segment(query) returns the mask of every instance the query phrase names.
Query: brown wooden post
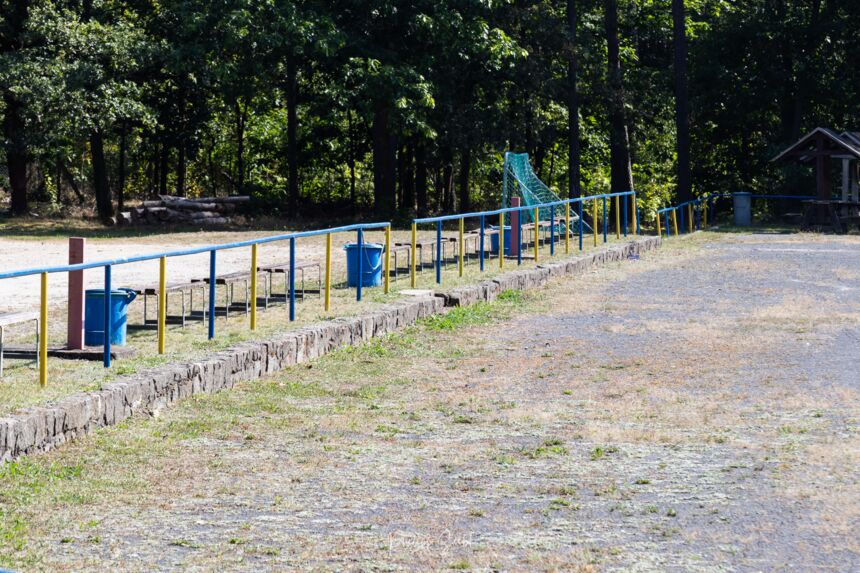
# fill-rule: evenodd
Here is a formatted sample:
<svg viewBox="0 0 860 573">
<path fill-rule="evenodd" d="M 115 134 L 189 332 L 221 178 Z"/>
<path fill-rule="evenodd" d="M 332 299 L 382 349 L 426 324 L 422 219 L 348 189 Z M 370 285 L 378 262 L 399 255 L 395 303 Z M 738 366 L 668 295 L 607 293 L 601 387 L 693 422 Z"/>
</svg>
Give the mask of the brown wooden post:
<svg viewBox="0 0 860 573">
<path fill-rule="evenodd" d="M 817 198 L 820 200 L 830 200 L 831 195 L 830 156 L 820 155 L 816 159 L 816 176 Z"/>
<path fill-rule="evenodd" d="M 67 333 L 67 349 L 84 349 L 84 271 L 69 272 L 68 283 L 68 310 Z M 85 238 L 69 238 L 69 264 L 77 264 L 85 262 Z"/>
</svg>

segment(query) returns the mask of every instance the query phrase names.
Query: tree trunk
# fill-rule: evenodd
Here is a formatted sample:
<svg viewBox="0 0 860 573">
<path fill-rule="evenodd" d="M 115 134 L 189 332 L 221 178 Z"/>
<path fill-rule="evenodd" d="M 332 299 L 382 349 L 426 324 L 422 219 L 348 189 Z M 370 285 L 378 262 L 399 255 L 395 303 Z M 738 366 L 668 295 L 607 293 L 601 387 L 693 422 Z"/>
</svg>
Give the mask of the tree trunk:
<svg viewBox="0 0 860 573">
<path fill-rule="evenodd" d="M 610 128 L 611 168 L 611 192 L 618 192 L 628 191 L 633 189 L 628 132 L 624 107 L 623 78 L 619 55 L 619 45 L 617 0 L 604 0 L 607 47 Z"/>
<path fill-rule="evenodd" d="M 373 153 L 374 191 L 374 212 L 378 217 L 388 218 L 394 213 L 396 192 L 396 148 L 394 135 L 390 133 L 389 120 L 389 109 L 387 104 L 383 102 L 378 102 L 375 110 L 372 128 Z"/>
<path fill-rule="evenodd" d="M 288 115 L 287 119 L 288 143 L 287 155 L 288 163 L 288 184 L 289 212 L 293 215 L 297 214 L 299 199 L 298 170 L 297 131 L 297 102 L 298 92 L 296 59 L 294 55 L 290 54 L 287 59 L 287 107 Z"/>
<path fill-rule="evenodd" d="M 97 212 L 100 220 L 104 223 L 108 223 L 114 214 L 108 178 L 105 158 L 103 137 L 101 131 L 95 131 L 91 134 L 90 141 L 93 171 L 93 184 L 95 193 Z"/>
<path fill-rule="evenodd" d="M 176 187 L 176 195 L 182 197 L 186 196 L 187 163 L 187 158 L 185 145 L 185 141 L 180 141 L 177 147 L 177 159 L 176 172 L 177 176 Z"/>
<path fill-rule="evenodd" d="M 417 212 L 419 217 L 426 217 L 428 212 L 427 175 L 427 169 L 425 148 L 423 143 L 418 143 L 416 149 L 416 154 L 415 183 L 417 199 Z"/>
<path fill-rule="evenodd" d="M 672 0 L 674 64 L 675 103 L 677 166 L 677 198 L 681 203 L 692 199 L 692 188 L 690 158 L 689 98 L 688 89 L 687 58 L 686 21 L 684 0 Z"/>
<path fill-rule="evenodd" d="M 126 165 L 127 143 L 128 128 L 124 125 L 121 131 L 118 163 L 117 202 L 117 208 L 118 212 L 122 212 L 124 209 L 124 195 L 126 176 Z"/>
<path fill-rule="evenodd" d="M 162 139 L 160 147 L 159 164 L 158 170 L 159 172 L 159 195 L 168 195 L 167 185 L 169 166 L 168 164 L 170 148 L 166 141 L 166 135 L 162 133 Z"/>
<path fill-rule="evenodd" d="M 23 215 L 27 213 L 28 209 L 27 180 L 27 165 L 29 161 L 29 155 L 24 138 L 23 103 L 8 92 L 4 94 L 5 111 L 4 116 L 4 137 L 6 141 L 5 150 L 7 166 L 11 190 L 11 210 L 13 215 Z"/>
<path fill-rule="evenodd" d="M 400 151 L 401 156 L 399 161 L 400 177 L 400 190 L 401 199 L 399 212 L 401 216 L 405 218 L 411 217 L 415 210 L 415 184 L 414 145 L 410 140 Z"/>
<path fill-rule="evenodd" d="M 349 177 L 350 193 L 350 204 L 353 208 L 357 208 L 356 185 L 356 160 L 352 114 L 351 110 L 347 110 L 347 116 L 348 126 L 347 128 L 348 162 L 350 173 Z"/>
<path fill-rule="evenodd" d="M 441 175 L 440 188 L 441 193 L 439 207 L 444 213 L 452 213 L 454 206 L 453 179 L 453 153 L 449 145 L 444 145 L 441 150 L 442 171 Z"/>
<path fill-rule="evenodd" d="M 234 187 L 237 195 L 244 195 L 245 174 L 244 139 L 247 114 L 247 105 L 243 106 L 238 97 L 235 103 L 236 119 L 236 174 L 234 180 Z"/>
<path fill-rule="evenodd" d="M 459 211 L 462 213 L 468 212 L 471 208 L 469 183 L 470 179 L 471 157 L 471 148 L 466 148 L 461 151 L 461 161 L 459 173 Z"/>
<path fill-rule="evenodd" d="M 578 56 L 576 47 L 577 37 L 577 19 L 576 0 L 567 0 L 568 33 L 569 37 L 568 56 L 568 113 L 569 117 L 568 124 L 569 129 L 568 136 L 569 153 L 568 160 L 568 198 L 573 198 L 581 195 L 581 158 L 578 85 Z"/>
</svg>

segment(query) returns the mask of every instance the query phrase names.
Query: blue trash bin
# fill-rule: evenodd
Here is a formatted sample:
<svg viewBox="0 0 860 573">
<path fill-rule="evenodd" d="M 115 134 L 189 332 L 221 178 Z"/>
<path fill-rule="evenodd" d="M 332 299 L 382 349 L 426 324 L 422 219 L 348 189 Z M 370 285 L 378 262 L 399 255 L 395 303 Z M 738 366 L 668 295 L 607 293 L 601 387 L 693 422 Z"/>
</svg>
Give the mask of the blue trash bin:
<svg viewBox="0 0 860 573">
<path fill-rule="evenodd" d="M 362 276 L 361 283 L 362 287 L 369 287 L 381 285 L 383 278 L 382 259 L 382 255 L 385 247 L 379 243 L 362 243 L 361 255 L 362 257 Z M 348 243 L 343 246 L 347 257 L 347 283 L 349 287 L 356 287 L 358 284 L 358 261 L 359 251 L 357 243 Z"/>
<path fill-rule="evenodd" d="M 85 346 L 104 346 L 104 302 L 105 291 L 101 289 L 88 289 L 85 293 Z M 110 307 L 112 327 L 110 341 L 112 345 L 122 346 L 126 344 L 127 325 L 127 307 L 136 297 L 136 293 L 129 289 L 111 290 L 111 303 Z"/>
<path fill-rule="evenodd" d="M 511 226 L 507 225 L 504 227 L 505 255 L 510 255 L 511 251 Z M 495 233 L 490 236 L 490 248 L 491 252 L 498 253 L 499 251 L 499 234 Z M 499 226 L 492 226 L 488 227 L 492 230 L 498 230 Z"/>
</svg>

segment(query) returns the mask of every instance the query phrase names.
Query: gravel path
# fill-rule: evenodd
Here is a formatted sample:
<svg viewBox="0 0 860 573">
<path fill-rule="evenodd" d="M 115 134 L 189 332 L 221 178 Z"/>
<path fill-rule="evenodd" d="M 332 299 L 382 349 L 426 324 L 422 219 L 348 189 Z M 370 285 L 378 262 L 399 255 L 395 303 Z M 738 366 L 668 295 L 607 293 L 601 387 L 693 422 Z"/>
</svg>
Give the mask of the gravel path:
<svg viewBox="0 0 860 573">
<path fill-rule="evenodd" d="M 141 420 L 28 462 L 11 475 L 0 507 L 6 519 L 24 522 L 18 549 L 0 540 L 6 563 L 28 570 L 351 570 L 778 571 L 860 571 L 860 375 L 860 239 L 803 235 L 710 235 L 674 242 L 660 252 L 552 286 L 522 302 L 503 302 L 486 311 L 495 321 L 451 330 L 422 327 L 359 350 L 337 353 L 314 364 L 215 396 L 193 399 L 153 420 Z M 44 475 L 56 476 L 44 490 L 24 495 Z M 462 320 L 482 322 L 483 310 L 463 310 Z"/>
</svg>

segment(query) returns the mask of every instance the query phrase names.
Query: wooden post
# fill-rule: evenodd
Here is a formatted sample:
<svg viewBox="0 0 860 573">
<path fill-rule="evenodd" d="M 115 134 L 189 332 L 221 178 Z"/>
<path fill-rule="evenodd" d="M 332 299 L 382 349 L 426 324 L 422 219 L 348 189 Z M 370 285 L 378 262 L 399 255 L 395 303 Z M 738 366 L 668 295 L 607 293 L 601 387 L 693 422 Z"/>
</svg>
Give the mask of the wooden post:
<svg viewBox="0 0 860 573">
<path fill-rule="evenodd" d="M 79 350 L 84 348 L 84 271 L 73 271 L 69 273 L 68 286 L 68 309 L 67 332 L 67 349 Z M 84 262 L 86 240 L 82 238 L 69 238 L 69 264 L 79 264 Z"/>
</svg>

